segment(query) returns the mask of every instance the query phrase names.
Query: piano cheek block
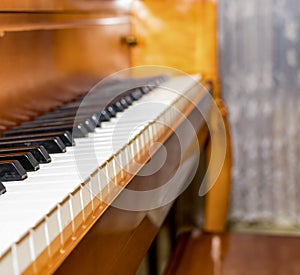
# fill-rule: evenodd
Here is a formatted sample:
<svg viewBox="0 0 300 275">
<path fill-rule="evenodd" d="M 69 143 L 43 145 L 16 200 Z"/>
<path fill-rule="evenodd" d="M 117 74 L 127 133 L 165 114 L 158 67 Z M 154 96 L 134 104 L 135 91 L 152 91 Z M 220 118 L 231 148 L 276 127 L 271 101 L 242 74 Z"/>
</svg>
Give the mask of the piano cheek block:
<svg viewBox="0 0 300 275">
<path fill-rule="evenodd" d="M 10 160 L 12 161 L 0 161 L 0 180 L 3 181 L 14 181 L 23 180 L 27 178 L 27 173 L 19 162 L 20 161 L 14 160 Z"/>
</svg>

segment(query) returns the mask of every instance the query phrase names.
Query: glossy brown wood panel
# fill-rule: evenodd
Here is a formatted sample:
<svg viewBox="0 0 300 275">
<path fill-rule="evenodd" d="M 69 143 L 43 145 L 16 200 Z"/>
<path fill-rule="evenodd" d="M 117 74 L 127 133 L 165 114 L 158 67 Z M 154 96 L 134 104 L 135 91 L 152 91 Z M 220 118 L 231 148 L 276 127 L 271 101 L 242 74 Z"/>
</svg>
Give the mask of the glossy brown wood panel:
<svg viewBox="0 0 300 275">
<path fill-rule="evenodd" d="M 97 25 L 84 25 L 75 27 L 71 25 L 64 25 L 60 28 L 49 24 L 49 29 L 45 29 L 5 31 L 0 38 L 0 62 L 1 66 L 0 75 L 0 130 L 15 123 L 30 119 L 40 113 L 46 112 L 55 107 L 85 92 L 104 76 L 129 66 L 129 47 L 122 43 L 122 37 L 128 34 L 130 30 L 129 22 L 119 24 Z M 55 14 L 50 16 L 45 16 L 45 21 L 65 22 L 64 15 Z M 4 26 L 4 22 L 9 14 L 0 14 L 0 28 Z M 26 14 L 23 19 L 28 18 L 28 22 L 36 15 Z M 88 20 L 92 16 L 88 14 L 79 18 Z M 34 27 L 39 27 L 38 23 L 34 23 Z M 92 18 L 97 18 L 94 13 Z M 13 13 L 12 17 L 17 16 Z M 78 19 L 75 15 L 74 20 Z M 43 18 L 42 14 L 38 15 Z"/>
<path fill-rule="evenodd" d="M 72 11 L 76 10 L 85 11 L 92 11 L 99 10 L 104 11 L 108 13 L 123 13 L 128 11 L 130 7 L 130 1 L 104 0 L 106 1 L 84 0 L 23 0 L 21 1 L 17 0 L 0 0 L 0 10 L 5 11 Z"/>
<path fill-rule="evenodd" d="M 211 138 L 208 144 L 208 154 L 207 163 L 208 183 L 215 174 L 219 173 L 218 177 L 214 183 L 213 187 L 207 192 L 205 199 L 205 220 L 203 229 L 208 232 L 223 232 L 226 230 L 227 222 L 227 217 L 230 197 L 231 179 L 232 156 L 231 139 L 227 108 L 222 100 L 219 99 L 215 101 L 221 114 L 225 129 L 226 145 L 226 150 L 223 165 L 220 171 L 213 166 L 209 166 L 210 157 L 212 150 L 212 145 Z M 218 123 L 219 123 L 215 113 L 211 113 L 212 129 L 211 136 L 214 135 L 216 141 L 215 146 L 215 150 L 216 154 L 221 155 L 223 150 L 223 136 L 220 132 Z"/>
<path fill-rule="evenodd" d="M 122 270 L 122 274 L 134 274 L 147 251 L 151 243 L 159 228 L 160 224 L 156 224 L 148 213 L 135 213 L 110 207 L 109 209 L 101 219 L 92 229 L 57 271 L 56 274 L 68 274 L 72 273 L 76 270 L 76 274 L 119 274 Z M 156 215 L 163 221 L 168 209 L 166 206 L 165 208 L 156 211 Z"/>
<path fill-rule="evenodd" d="M 242 274 L 247 275 L 267 275 L 300 274 L 300 265 L 299 261 L 300 247 L 300 237 L 272 236 L 247 234 L 227 233 L 217 235 L 213 234 L 203 234 L 194 230 L 189 236 L 184 235 L 179 239 L 178 248 L 175 253 L 166 275 L 182 274 L 187 275 L 238 275 Z"/>
<path fill-rule="evenodd" d="M 110 15 L 104 12 L 90 11 L 92 12 L 83 12 L 79 11 L 71 12 L 37 12 L 37 11 L 29 13 L 27 12 L 10 12 L 8 13 L 0 11 L 0 29 L 2 38 L 7 32 L 25 31 L 36 30 L 48 30 L 65 29 L 80 28 L 96 26 L 105 26 L 112 25 L 129 24 L 129 14 L 119 15 Z"/>
<path fill-rule="evenodd" d="M 145 210 L 138 211 L 143 202 L 137 191 L 131 198 L 130 202 L 126 193 L 122 192 L 117 199 L 116 203 L 109 207 L 104 214 L 85 237 L 81 241 L 57 271 L 56 274 L 69 274 L 76 271 L 76 274 L 134 274 L 158 232 L 166 216 L 170 209 L 172 202 L 163 205 L 153 210 Z M 201 148 L 204 144 L 207 131 L 203 124 L 203 120 L 198 110 L 194 109 L 189 117 L 190 123 L 199 131 L 199 135 L 195 137 L 192 143 L 183 145 L 185 152 L 178 150 L 178 140 L 177 136 L 173 134 L 164 144 L 167 154 L 167 159 L 163 166 L 156 172 L 148 176 L 142 176 L 138 174 L 125 189 L 139 191 L 153 190 L 165 184 L 177 171 L 181 161 L 188 163 L 196 152 L 194 149 L 197 142 Z M 182 191 L 188 186 L 188 183 L 179 176 L 178 181 L 175 181 L 173 188 L 180 186 Z M 151 201 L 160 201 L 161 197 L 168 197 L 168 193 L 164 193 L 165 189 L 156 197 L 151 197 Z M 181 133 L 190 134 L 185 132 L 187 119 L 177 128 Z M 153 156 L 152 161 L 159 162 L 161 155 L 161 149 Z M 121 210 L 113 205 L 121 205 L 124 206 Z M 194 162 L 190 165 L 187 165 L 187 169 L 192 169 Z M 136 211 L 130 210 L 131 206 L 136 206 Z"/>
<path fill-rule="evenodd" d="M 135 1 L 133 4 L 133 25 L 132 32 L 136 36 L 138 44 L 132 50 L 132 63 L 134 66 L 143 65 L 156 65 L 167 66 L 193 74 L 200 73 L 211 80 L 217 80 L 218 76 L 217 53 L 217 37 L 216 33 L 217 25 L 217 8 L 216 1 L 212 0 L 196 0 L 192 1 L 186 0 L 166 0 L 162 1 L 154 0 L 145 0 L 143 1 Z"/>
</svg>

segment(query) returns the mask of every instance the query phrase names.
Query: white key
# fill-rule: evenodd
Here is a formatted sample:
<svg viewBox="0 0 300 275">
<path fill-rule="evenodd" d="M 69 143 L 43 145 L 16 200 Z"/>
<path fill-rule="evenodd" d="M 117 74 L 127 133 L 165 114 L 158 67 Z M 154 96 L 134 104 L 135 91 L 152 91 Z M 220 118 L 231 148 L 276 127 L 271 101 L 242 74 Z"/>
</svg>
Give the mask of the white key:
<svg viewBox="0 0 300 275">
<path fill-rule="evenodd" d="M 69 222 L 70 217 L 77 214 L 82 210 L 82 206 L 87 205 L 92 198 L 100 193 L 108 184 L 105 173 L 98 175 L 85 187 L 94 190 L 84 189 L 84 193 L 77 193 L 73 196 L 69 195 L 79 188 L 84 181 L 88 179 L 93 172 L 97 170 L 103 164 L 114 154 L 129 142 L 130 138 L 142 131 L 149 123 L 154 121 L 161 114 L 187 90 L 195 84 L 184 78 L 177 78 L 162 84 L 163 88 L 157 88 L 145 95 L 138 101 L 134 101 L 131 106 L 108 122 L 102 122 L 101 127 L 97 128 L 85 138 L 75 139 L 76 147 L 67 147 L 67 152 L 60 154 L 51 154 L 52 162 L 48 164 L 40 164 L 40 169 L 35 172 L 28 172 L 28 178 L 23 181 L 17 181 L 4 183 L 8 192 L 0 196 L 0 256 L 9 247 L 33 227 L 63 200 L 70 197 L 71 208 L 64 208 L 64 211 L 71 211 L 70 215 L 65 212 L 56 212 L 45 220 L 50 222 L 48 228 L 48 237 L 51 241 L 58 233 L 59 227 Z M 122 156 L 122 164 L 125 165 L 128 160 Z M 172 91 L 172 89 L 179 90 L 179 92 Z M 39 247 L 37 251 L 41 251 L 42 247 Z M 114 172 L 120 172 L 119 168 Z"/>
</svg>

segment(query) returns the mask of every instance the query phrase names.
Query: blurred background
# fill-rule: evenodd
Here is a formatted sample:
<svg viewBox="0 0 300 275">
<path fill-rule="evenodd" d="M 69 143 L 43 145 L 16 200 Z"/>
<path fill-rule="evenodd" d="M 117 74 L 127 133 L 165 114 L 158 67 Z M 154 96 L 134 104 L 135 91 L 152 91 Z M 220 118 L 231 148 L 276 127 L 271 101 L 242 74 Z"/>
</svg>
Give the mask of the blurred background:
<svg viewBox="0 0 300 275">
<path fill-rule="evenodd" d="M 262 227 L 270 228 L 272 225 L 282 229 L 299 229 L 299 199 L 300 193 L 298 164 L 300 155 L 299 132 L 298 122 L 299 116 L 300 55 L 299 38 L 300 30 L 299 26 L 300 18 L 299 2 L 292 0 L 241 1 L 227 0 L 219 2 L 219 24 L 218 28 L 219 38 L 220 76 L 222 84 L 222 94 L 229 108 L 234 157 L 231 208 L 230 215 L 230 220 L 251 224 L 260 223 Z"/>
</svg>

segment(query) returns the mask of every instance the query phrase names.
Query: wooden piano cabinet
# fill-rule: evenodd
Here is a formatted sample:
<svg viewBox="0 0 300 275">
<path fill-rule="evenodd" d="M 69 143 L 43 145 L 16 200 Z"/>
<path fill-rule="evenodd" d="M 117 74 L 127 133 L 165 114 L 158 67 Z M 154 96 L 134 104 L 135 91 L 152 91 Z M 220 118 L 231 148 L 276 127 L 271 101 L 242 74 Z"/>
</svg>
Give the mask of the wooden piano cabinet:
<svg viewBox="0 0 300 275">
<path fill-rule="evenodd" d="M 110 17 L 116 20 L 101 22 L 108 17 L 100 12 L 71 12 L 67 13 L 53 12 L 38 12 L 26 13 L 1 11 L 0 16 L 0 62 L 1 66 L 0 75 L 0 107 L 1 111 L 0 120 L 0 131 L 17 123 L 31 119 L 38 114 L 46 112 L 74 98 L 87 91 L 102 78 L 121 69 L 129 67 L 130 63 L 129 47 L 122 42 L 122 38 L 130 33 L 130 27 L 128 15 L 124 14 L 120 17 Z"/>
<path fill-rule="evenodd" d="M 164 1 L 150 0 L 143 1 L 135 1 L 133 5 L 133 21 L 132 32 L 136 39 L 137 43 L 132 49 L 132 63 L 134 66 L 143 65 L 150 65 L 154 64 L 163 66 L 167 66 L 193 74 L 200 72 L 204 78 L 211 81 L 214 87 L 213 92 L 213 96 L 216 100 L 217 104 L 221 102 L 221 94 L 218 73 L 217 34 L 217 2 L 214 0 L 199 0 L 193 1 L 177 0 L 173 1 L 169 0 Z M 231 144 L 227 114 L 225 111 L 224 102 L 220 109 L 223 116 L 226 129 L 226 137 L 227 141 L 226 156 L 223 168 L 214 186 L 207 195 L 205 209 L 205 230 L 210 231 L 221 231 L 226 228 L 227 220 L 227 214 L 230 190 L 231 176 Z M 218 136 L 218 125 L 213 125 L 213 131 L 209 134 Z M 208 172 L 209 175 L 220 172 L 212 167 Z M 212 114 L 211 120 L 214 120 L 215 114 Z M 217 146 L 222 146 L 220 141 Z"/>
<path fill-rule="evenodd" d="M 192 74 L 196 74 L 201 73 L 205 78 L 216 81 L 218 74 L 217 55 L 217 38 L 216 33 L 217 25 L 216 0 L 197 0 L 193 1 L 185 0 L 167 0 L 163 1 L 151 0 L 145 0 L 143 1 L 134 1 L 132 13 L 132 34 L 137 38 L 137 44 L 132 49 L 132 66 L 145 65 L 154 65 L 168 66 Z"/>
<path fill-rule="evenodd" d="M 173 203 L 173 201 L 156 209 L 145 211 L 130 211 L 111 206 L 106 211 L 57 270 L 55 274 L 68 274 L 76 272 L 76 274 L 135 274 L 142 260 L 163 223 Z M 173 134 L 166 141 L 164 145 L 168 153 L 166 162 L 159 171 L 147 177 L 136 175 L 126 188 L 137 191 L 152 190 L 165 184 L 171 177 L 175 175 L 179 165 L 180 159 L 187 162 L 192 158 L 195 153 L 195 146 L 200 146 L 201 149 L 205 145 L 207 137 L 207 129 L 198 110 L 194 109 L 188 118 L 198 132 L 192 143 L 188 145 L 185 153 L 178 150 L 179 142 L 177 136 Z M 116 200 L 116 202 L 126 200 L 126 193 L 121 193 Z M 138 191 L 133 199 L 136 205 L 140 205 L 139 192 Z M 185 189 L 188 183 L 178 179 L 178 183 L 181 188 Z M 186 120 L 179 126 L 178 131 L 185 131 Z M 160 156 L 159 151 L 151 158 L 155 161 L 159 161 Z M 192 172 L 195 162 L 191 166 L 187 166 Z"/>
<path fill-rule="evenodd" d="M 213 186 L 209 191 L 206 196 L 205 211 L 205 217 L 204 230 L 208 232 L 222 232 L 226 230 L 227 220 L 227 215 L 228 211 L 230 194 L 231 178 L 231 174 L 232 160 L 230 127 L 229 126 L 227 109 L 222 101 L 219 98 L 216 102 L 221 113 L 223 118 L 223 122 L 225 127 L 226 133 L 226 152 L 224 162 L 221 171 L 216 171 L 215 167 L 209 167 L 207 172 L 208 174 L 208 180 L 209 182 L 211 177 L 214 178 L 214 174 L 219 173 L 219 175 Z M 223 151 L 218 149 L 218 148 L 223 145 L 222 139 L 223 137 L 218 130 L 219 127 L 217 123 L 213 123 L 212 126 L 213 130 L 211 135 L 215 135 L 216 139 L 216 151 L 218 155 Z M 211 150 L 211 143 L 209 140 L 208 149 L 208 154 L 207 163 L 209 163 Z M 215 122 L 215 114 L 211 114 L 211 119 Z M 207 184 L 210 185 L 211 183 Z"/>
<path fill-rule="evenodd" d="M 130 1 L 123 1 L 109 0 L 107 1 L 81 0 L 26 0 L 18 1 L 20 0 L 0 0 L 0 11 L 22 12 L 43 11 L 59 12 L 82 11 L 101 11 L 101 13 L 113 14 L 118 14 L 127 13 L 130 9 Z"/>
<path fill-rule="evenodd" d="M 131 212 L 110 207 L 77 247 L 63 263 L 55 274 L 71 274 L 75 272 L 78 274 L 134 274 L 151 244 L 160 227 L 160 223 L 158 223 L 150 216 L 155 215 L 159 218 L 160 222 L 165 218 L 170 206 L 167 206 L 150 213 L 140 212 Z"/>
</svg>

